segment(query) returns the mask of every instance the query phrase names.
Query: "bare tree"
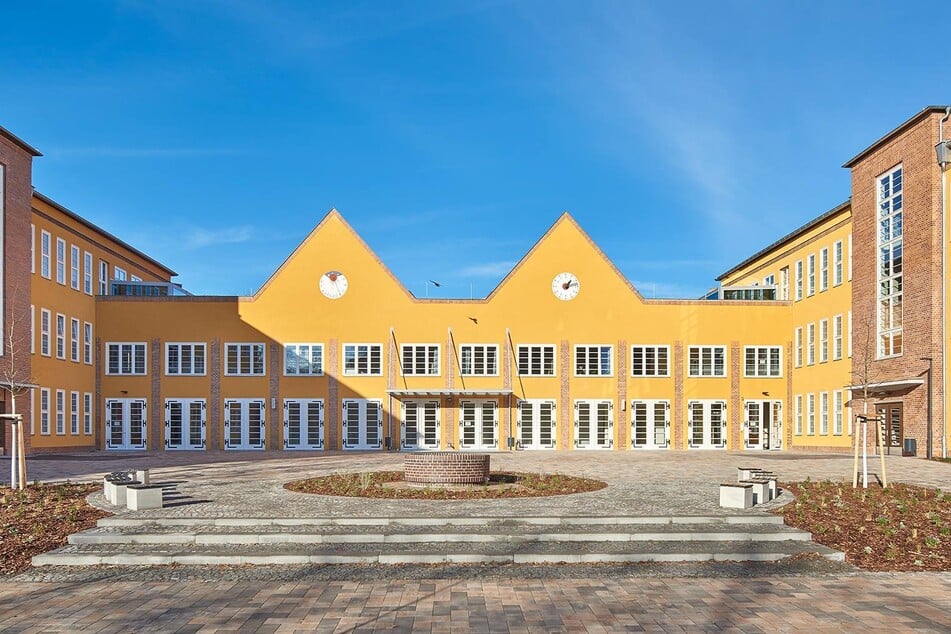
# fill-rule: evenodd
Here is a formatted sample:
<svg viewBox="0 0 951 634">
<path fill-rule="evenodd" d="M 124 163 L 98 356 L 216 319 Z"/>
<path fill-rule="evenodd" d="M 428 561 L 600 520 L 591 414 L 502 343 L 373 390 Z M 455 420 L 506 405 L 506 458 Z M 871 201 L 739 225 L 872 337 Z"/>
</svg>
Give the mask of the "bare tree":
<svg viewBox="0 0 951 634">
<path fill-rule="evenodd" d="M 878 418 L 868 416 L 869 400 L 871 396 L 870 387 L 878 378 L 878 368 L 874 365 L 876 345 L 876 325 L 872 317 L 866 314 L 861 321 L 859 330 L 860 338 L 858 347 L 854 346 L 851 375 L 852 379 L 852 384 L 861 386 L 861 390 L 863 402 L 863 435 L 862 439 L 863 447 L 863 486 L 867 488 L 868 471 L 867 464 L 867 442 L 864 434 L 867 430 L 866 426 L 868 420 L 875 420 L 878 425 Z M 853 480 L 853 489 L 858 486 L 859 432 L 853 425 L 854 447 Z M 882 479 L 883 487 L 887 486 L 883 448 L 880 446 L 879 451 L 882 463 Z M 882 432 L 878 430 L 879 445 L 882 441 Z"/>
<path fill-rule="evenodd" d="M 8 321 L 8 327 L 5 339 L 6 349 L 5 354 L 0 361 L 0 388 L 9 394 L 10 415 L 17 415 L 16 398 L 32 389 L 33 380 L 29 371 L 29 351 L 25 349 L 32 334 L 29 327 L 25 328 L 18 321 L 14 311 L 11 311 Z M 18 464 L 11 466 L 11 475 L 16 474 L 20 489 L 25 488 L 27 479 L 25 453 L 25 433 L 22 420 L 12 423 L 11 443 L 13 443 Z M 11 305 L 16 306 L 16 288 L 11 295 Z"/>
</svg>

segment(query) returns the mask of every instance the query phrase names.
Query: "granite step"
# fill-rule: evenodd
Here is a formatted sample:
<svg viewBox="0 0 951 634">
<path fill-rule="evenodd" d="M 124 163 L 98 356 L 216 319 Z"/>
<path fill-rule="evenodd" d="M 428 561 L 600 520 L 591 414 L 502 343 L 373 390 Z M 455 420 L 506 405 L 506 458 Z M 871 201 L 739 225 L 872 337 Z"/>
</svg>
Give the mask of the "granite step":
<svg viewBox="0 0 951 634">
<path fill-rule="evenodd" d="M 843 561 L 842 553 L 808 541 L 785 540 L 771 542 L 743 541 L 650 541 L 628 542 L 462 542 L 310 544 L 289 543 L 273 544 L 73 544 L 32 558 L 34 566 L 149 565 L 187 564 L 198 565 L 351 564 L 518 563 L 671 562 L 721 561 L 777 561 L 787 557 L 814 552 L 830 560 Z"/>
</svg>

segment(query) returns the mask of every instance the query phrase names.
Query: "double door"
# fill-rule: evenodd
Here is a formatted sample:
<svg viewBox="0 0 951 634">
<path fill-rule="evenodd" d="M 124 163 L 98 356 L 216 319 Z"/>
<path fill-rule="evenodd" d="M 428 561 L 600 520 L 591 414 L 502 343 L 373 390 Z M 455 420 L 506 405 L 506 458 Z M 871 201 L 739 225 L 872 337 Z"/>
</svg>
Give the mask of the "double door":
<svg viewBox="0 0 951 634">
<path fill-rule="evenodd" d="M 401 449 L 406 450 L 435 450 L 440 448 L 440 401 L 435 400 L 407 400 L 402 403 L 402 420 Z"/>
<path fill-rule="evenodd" d="M 147 435 L 147 403 L 145 399 L 107 399 L 105 403 L 106 448 L 114 450 L 141 450 L 146 449 Z"/>
<path fill-rule="evenodd" d="M 782 448 L 782 402 L 773 400 L 748 400 L 745 404 L 744 445 L 746 449 L 759 450 L 777 450 Z"/>
<path fill-rule="evenodd" d="M 692 449 L 722 449 L 726 447 L 727 440 L 726 429 L 726 401 L 703 400 L 701 401 L 689 401 L 687 406 L 688 412 L 688 447 Z"/>
<path fill-rule="evenodd" d="M 523 400 L 518 403 L 517 418 L 517 434 L 519 447 L 526 450 L 543 449 L 554 449 L 556 444 L 556 405 L 554 400 Z"/>
<path fill-rule="evenodd" d="M 342 403 L 343 450 L 363 450 L 380 449 L 382 445 L 382 401 L 373 399 L 345 399 Z"/>
<path fill-rule="evenodd" d="M 498 403 L 493 400 L 462 400 L 459 404 L 459 441 L 461 449 L 470 450 L 490 450 L 498 448 L 498 426 L 499 422 Z"/>
<path fill-rule="evenodd" d="M 206 448 L 206 399 L 165 399 L 165 449 L 170 450 L 201 450 Z"/>
<path fill-rule="evenodd" d="M 665 449 L 669 447 L 670 437 L 670 405 L 668 400 L 640 400 L 631 402 L 631 430 L 632 448 L 641 449 Z"/>
<path fill-rule="evenodd" d="M 901 449 L 902 445 L 903 431 L 903 409 L 901 403 L 885 403 L 877 406 L 877 413 L 880 421 L 880 428 L 879 433 L 882 434 L 883 444 L 889 454 L 893 448 Z"/>
<path fill-rule="evenodd" d="M 610 449 L 613 445 L 613 402 L 609 400 L 576 400 L 574 405 L 575 413 L 575 449 Z"/>
<path fill-rule="evenodd" d="M 324 402 L 320 399 L 284 399 L 284 448 L 288 450 L 319 450 L 324 448 Z"/>
<path fill-rule="evenodd" d="M 224 437 L 226 450 L 263 450 L 265 446 L 266 434 L 265 435 L 266 421 L 265 400 L 261 399 L 227 399 L 224 403 Z"/>
</svg>

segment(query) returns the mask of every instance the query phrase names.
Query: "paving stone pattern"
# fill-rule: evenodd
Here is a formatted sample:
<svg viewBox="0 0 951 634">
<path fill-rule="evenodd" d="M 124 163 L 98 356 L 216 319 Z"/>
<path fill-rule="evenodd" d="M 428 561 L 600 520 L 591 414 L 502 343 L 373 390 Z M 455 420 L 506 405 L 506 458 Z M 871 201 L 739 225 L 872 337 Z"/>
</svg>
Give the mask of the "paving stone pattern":
<svg viewBox="0 0 951 634">
<path fill-rule="evenodd" d="M 4 632 L 68 631 L 73 632 L 395 632 L 702 632 L 852 632 L 947 631 L 951 577 L 939 574 L 876 575 L 831 577 L 760 577 L 748 579 L 704 579 L 702 583 L 678 578 L 473 580 L 408 580 L 365 582 L 347 581 L 262 583 L 246 582 L 181 582 L 0 585 L 0 629 Z"/>
</svg>

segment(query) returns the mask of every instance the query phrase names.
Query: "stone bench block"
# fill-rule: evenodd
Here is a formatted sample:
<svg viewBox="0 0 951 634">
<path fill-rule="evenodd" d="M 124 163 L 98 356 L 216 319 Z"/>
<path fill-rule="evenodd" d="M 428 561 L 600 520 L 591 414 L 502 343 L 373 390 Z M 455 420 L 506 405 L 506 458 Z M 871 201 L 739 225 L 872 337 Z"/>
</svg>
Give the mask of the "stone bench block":
<svg viewBox="0 0 951 634">
<path fill-rule="evenodd" d="M 754 478 L 741 483 L 742 484 L 752 484 L 753 505 L 762 504 L 772 499 L 769 495 L 770 488 L 768 479 Z"/>
<path fill-rule="evenodd" d="M 163 508 L 163 487 L 155 485 L 135 484 L 126 487 L 126 505 L 128 509 L 134 511 L 146 509 Z"/>
<path fill-rule="evenodd" d="M 740 482 L 749 480 L 754 477 L 754 473 L 762 470 L 758 468 L 742 467 L 738 467 L 738 477 L 737 481 Z"/>
<path fill-rule="evenodd" d="M 150 485 L 149 473 L 149 469 L 136 469 L 134 472 L 134 476 L 135 480 L 139 481 L 144 485 Z"/>
<path fill-rule="evenodd" d="M 125 481 L 127 482 L 113 483 L 113 495 L 112 504 L 118 506 L 126 506 L 127 502 L 127 489 L 131 486 L 139 485 L 142 483 L 135 481 Z"/>
<path fill-rule="evenodd" d="M 726 508 L 733 508 L 745 509 L 753 507 L 753 485 L 746 483 L 724 483 L 720 485 L 720 506 Z"/>
</svg>

